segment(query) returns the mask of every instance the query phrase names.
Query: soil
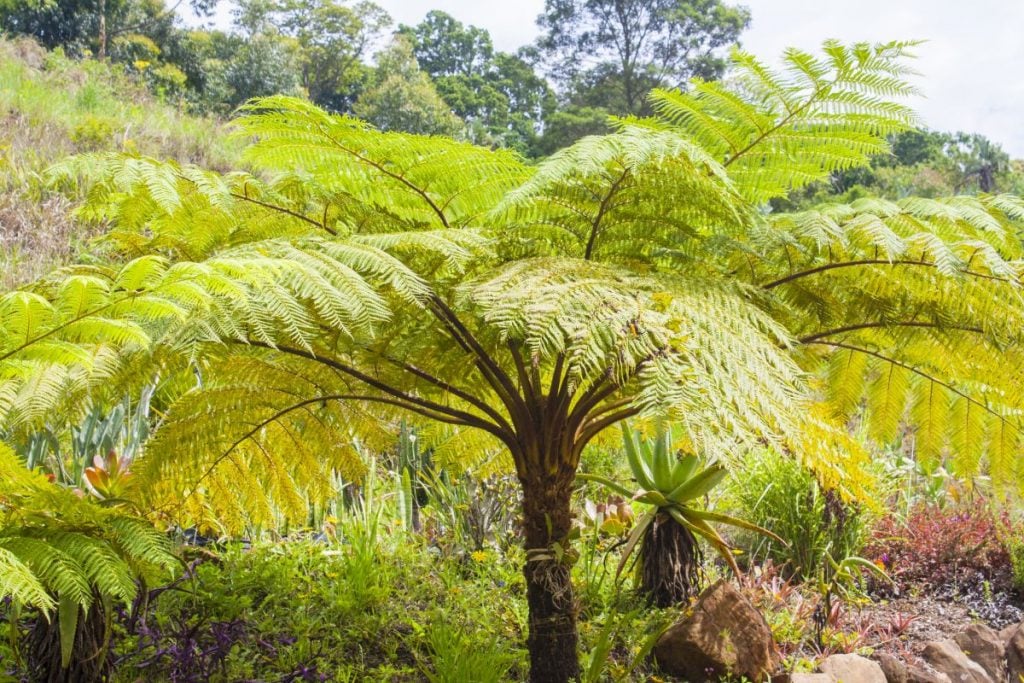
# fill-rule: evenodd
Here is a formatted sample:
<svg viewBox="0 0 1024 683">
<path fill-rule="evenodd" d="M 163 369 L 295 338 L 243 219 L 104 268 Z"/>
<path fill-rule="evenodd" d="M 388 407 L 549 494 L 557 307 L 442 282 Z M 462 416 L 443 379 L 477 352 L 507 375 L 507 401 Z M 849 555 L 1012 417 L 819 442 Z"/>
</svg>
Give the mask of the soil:
<svg viewBox="0 0 1024 683">
<path fill-rule="evenodd" d="M 884 597 L 878 596 L 868 605 L 848 610 L 842 621 L 844 629 L 864 633 L 860 646 L 869 647 L 876 651 L 886 651 L 909 662 L 915 662 L 928 642 L 953 638 L 973 623 L 983 622 L 997 631 L 1009 625 L 1024 622 L 1024 596 L 1009 589 L 992 589 L 991 584 L 983 581 L 974 584 L 955 586 L 915 586 L 899 595 Z"/>
<path fill-rule="evenodd" d="M 897 580 L 896 586 L 889 583 L 872 585 L 863 603 L 847 603 L 834 607 L 820 648 L 817 644 L 815 627 L 805 630 L 799 642 L 779 642 L 780 649 L 785 657 L 817 661 L 831 654 L 846 652 L 873 653 L 887 652 L 910 664 L 921 665 L 920 655 L 929 641 L 953 639 L 973 623 L 983 622 L 998 631 L 1009 625 L 1024 622 L 1024 596 L 1011 587 L 1010 577 L 996 571 L 987 576 L 962 572 L 955 581 L 939 585 Z M 772 574 L 770 567 L 767 575 L 748 587 L 748 594 L 764 612 L 788 612 L 804 624 L 812 623 L 818 613 L 819 597 L 807 586 L 792 586 Z"/>
</svg>

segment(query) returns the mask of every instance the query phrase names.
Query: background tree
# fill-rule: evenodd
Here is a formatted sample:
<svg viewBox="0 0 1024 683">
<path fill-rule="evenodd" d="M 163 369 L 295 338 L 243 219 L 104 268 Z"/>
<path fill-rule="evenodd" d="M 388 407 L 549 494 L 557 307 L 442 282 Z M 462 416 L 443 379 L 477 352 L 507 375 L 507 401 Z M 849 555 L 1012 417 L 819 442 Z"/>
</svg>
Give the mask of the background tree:
<svg viewBox="0 0 1024 683">
<path fill-rule="evenodd" d="M 561 149 L 586 136 L 606 134 L 612 129 L 609 113 L 605 108 L 577 106 L 571 104 L 554 110 L 546 119 L 543 134 L 534 146 L 537 153 L 544 156 L 552 154 Z"/>
<path fill-rule="evenodd" d="M 483 29 L 464 25 L 446 13 L 436 10 L 428 13 L 424 21 L 414 27 L 402 26 L 398 32 L 411 42 L 414 54 L 420 66 L 432 79 L 439 93 L 452 109 L 467 125 L 469 139 L 478 144 L 494 144 L 513 148 L 528 154 L 534 152 L 538 133 L 545 119 L 556 106 L 554 94 L 544 79 L 538 75 L 526 55 L 515 55 L 494 51 L 489 32 Z"/>
<path fill-rule="evenodd" d="M 105 57 L 111 40 L 120 35 L 134 33 L 146 33 L 162 25 L 172 24 L 175 19 L 174 8 L 168 8 L 162 0 L 71 0 L 56 2 L 45 0 L 1 0 L 0 5 L 0 30 L 15 35 L 29 35 L 48 48 L 60 46 L 75 54 L 90 50 L 101 58 Z M 196 13 L 208 15 L 218 0 L 190 0 L 189 5 Z"/>
<path fill-rule="evenodd" d="M 427 75 L 420 69 L 409 42 L 398 35 L 389 47 L 376 55 L 377 67 L 371 83 L 352 108 L 355 114 L 384 130 L 391 130 L 433 135 L 454 135 L 463 129 L 462 123 L 438 93 Z"/>
<path fill-rule="evenodd" d="M 298 48 L 302 84 L 311 100 L 319 105 L 335 111 L 349 111 L 367 77 L 367 68 L 364 63 L 367 50 L 391 22 L 391 18 L 380 6 L 368 1 L 349 3 L 337 0 L 245 0 L 238 5 L 236 24 L 251 34 L 277 32 L 294 40 Z"/>
<path fill-rule="evenodd" d="M 521 483 L 531 680 L 565 682 L 578 676 L 575 602 L 571 580 L 573 483 L 583 450 L 616 422 L 638 416 L 663 417 L 678 425 L 681 448 L 732 464 L 764 444 L 792 454 L 845 497 L 861 494 L 866 456 L 845 428 L 855 410 L 881 442 L 911 426 L 922 459 L 955 453 L 951 466 L 968 475 L 986 469 L 1001 492 L 1020 481 L 1024 307 L 1020 292 L 1024 203 L 1010 196 L 862 201 L 794 214 L 765 215 L 764 204 L 887 151 L 886 135 L 913 126 L 914 114 L 888 97 L 914 91 L 901 79 L 908 45 L 826 44 L 823 57 L 790 50 L 782 73 L 739 53 L 732 83 L 697 82 L 690 93 L 655 91 L 656 121 L 624 121 L 616 134 L 584 139 L 533 168 L 514 155 L 437 137 L 384 133 L 297 100 L 275 97 L 252 105 L 238 122 L 252 172 L 218 173 L 131 156 L 86 157 L 69 162 L 61 173 L 92 178 L 86 215 L 114 220 L 108 263 L 68 270 L 0 299 L 0 420 L 14 432 L 80 409 L 86 397 L 118 396 L 159 369 L 167 415 L 137 467 L 147 509 L 171 519 L 212 514 L 226 527 L 271 517 L 305 515 L 307 500 L 331 495 L 329 472 L 351 466 L 351 438 L 371 439 L 400 415 L 437 427 L 447 447 L 478 456 L 506 453 Z"/>
<path fill-rule="evenodd" d="M 277 94 L 298 95 L 302 94 L 300 64 L 302 58 L 298 47 L 292 40 L 272 34 L 261 33 L 244 40 L 229 41 L 238 48 L 223 69 L 223 81 L 227 88 L 227 104 L 231 109 L 252 98 Z"/>
<path fill-rule="evenodd" d="M 750 15 L 746 9 L 727 5 L 718 0 L 548 0 L 537 22 L 542 32 L 537 44 L 545 54 L 562 90 L 574 104 L 601 108 L 618 115 L 638 114 L 644 111 L 647 93 L 655 87 L 684 87 L 692 76 L 713 80 L 721 75 L 726 65 L 721 50 L 736 44 L 739 34 L 749 25 Z"/>
<path fill-rule="evenodd" d="M 836 172 L 825 183 L 815 183 L 788 197 L 772 200 L 775 210 L 791 210 L 810 207 L 826 201 L 849 201 L 868 196 L 900 199 L 910 196 L 935 198 L 948 195 L 1003 191 L 1019 194 L 1024 187 L 1024 174 L 1011 163 L 1008 156 L 999 145 L 978 134 L 957 133 L 953 134 L 923 129 L 914 129 L 891 135 L 891 153 L 874 155 L 869 166 L 847 169 Z"/>
<path fill-rule="evenodd" d="M 956 183 L 956 191 L 959 192 L 971 185 L 976 186 L 978 191 L 988 193 L 997 191 L 998 177 L 1009 169 L 1009 157 L 998 144 L 979 134 L 968 134 L 961 132 L 950 138 L 946 145 L 945 154 L 952 162 L 959 176 Z"/>
</svg>

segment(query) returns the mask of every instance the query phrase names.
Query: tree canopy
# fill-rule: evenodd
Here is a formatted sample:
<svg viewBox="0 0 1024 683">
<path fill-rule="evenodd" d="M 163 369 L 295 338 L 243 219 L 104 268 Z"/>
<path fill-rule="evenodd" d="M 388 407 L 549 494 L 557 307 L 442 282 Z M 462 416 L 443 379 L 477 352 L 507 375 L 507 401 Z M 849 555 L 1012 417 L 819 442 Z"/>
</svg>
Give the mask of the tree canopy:
<svg viewBox="0 0 1024 683">
<path fill-rule="evenodd" d="M 401 26 L 398 33 L 410 40 L 420 67 L 431 77 L 439 93 L 455 114 L 468 124 L 468 138 L 479 144 L 498 144 L 525 153 L 535 152 L 539 130 L 556 106 L 554 94 L 545 80 L 539 76 L 525 54 L 517 55 L 494 51 L 488 31 L 476 27 L 464 25 L 446 13 L 436 10 L 428 13 L 424 21 L 414 27 Z"/>
<path fill-rule="evenodd" d="M 709 80 L 719 78 L 727 65 L 722 50 L 734 46 L 751 19 L 746 8 L 729 6 L 718 0 L 548 0 L 537 22 L 543 33 L 537 44 L 547 56 L 556 78 L 577 105 L 602 107 L 615 115 L 642 114 L 648 92 L 655 87 L 682 88 L 693 76 Z"/>
<path fill-rule="evenodd" d="M 389 47 L 376 54 L 377 69 L 371 82 L 354 105 L 354 113 L 384 130 L 401 131 L 424 134 L 455 135 L 462 129 L 462 123 L 438 93 L 430 79 L 420 68 L 413 53 L 412 47 L 404 37 L 398 35 Z"/>
</svg>

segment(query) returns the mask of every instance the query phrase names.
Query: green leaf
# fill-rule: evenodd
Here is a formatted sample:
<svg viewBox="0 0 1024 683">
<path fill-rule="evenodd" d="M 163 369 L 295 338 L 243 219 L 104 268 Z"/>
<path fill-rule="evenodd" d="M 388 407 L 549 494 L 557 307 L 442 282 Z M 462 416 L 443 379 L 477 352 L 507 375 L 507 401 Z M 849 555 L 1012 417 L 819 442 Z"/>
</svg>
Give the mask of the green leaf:
<svg viewBox="0 0 1024 683">
<path fill-rule="evenodd" d="M 58 608 L 57 613 L 61 659 L 62 666 L 65 670 L 69 667 L 74 651 L 74 646 L 80 612 L 82 607 L 78 601 L 61 596 L 58 600 Z"/>
</svg>

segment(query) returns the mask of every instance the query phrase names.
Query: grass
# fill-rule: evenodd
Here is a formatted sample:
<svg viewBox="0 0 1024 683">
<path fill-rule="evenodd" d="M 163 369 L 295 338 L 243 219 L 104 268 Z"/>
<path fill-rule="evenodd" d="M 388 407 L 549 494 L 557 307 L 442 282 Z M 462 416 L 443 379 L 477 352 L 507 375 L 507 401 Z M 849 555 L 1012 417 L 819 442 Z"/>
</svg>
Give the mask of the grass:
<svg viewBox="0 0 1024 683">
<path fill-rule="evenodd" d="M 171 104 L 156 100 L 144 87 L 114 67 L 95 61 L 72 62 L 58 52 L 48 53 L 30 40 L 0 40 L 0 285 L 8 290 L 38 277 L 55 267 L 78 259 L 101 228 L 76 222 L 73 202 L 50 186 L 44 174 L 48 166 L 67 155 L 86 152 L 125 151 L 198 164 L 211 168 L 227 169 L 237 154 L 233 141 L 224 136 L 225 122 L 191 116 Z"/>
</svg>

